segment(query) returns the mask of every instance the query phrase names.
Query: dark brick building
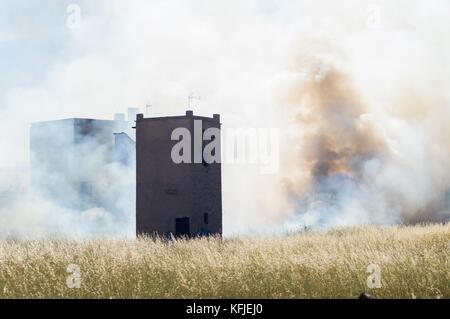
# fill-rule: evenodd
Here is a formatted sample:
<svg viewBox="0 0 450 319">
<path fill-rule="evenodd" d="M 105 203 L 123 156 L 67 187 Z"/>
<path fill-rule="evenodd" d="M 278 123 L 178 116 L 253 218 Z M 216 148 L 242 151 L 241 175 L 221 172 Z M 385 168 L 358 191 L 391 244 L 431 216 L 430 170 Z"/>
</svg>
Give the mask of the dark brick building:
<svg viewBox="0 0 450 319">
<path fill-rule="evenodd" d="M 145 118 L 142 114 L 137 114 L 136 127 L 136 231 L 138 236 L 142 234 L 168 236 L 172 234 L 176 236 L 189 236 L 213 234 L 221 235 L 222 229 L 221 162 L 209 163 L 203 159 L 194 163 L 194 140 L 199 138 L 197 130 L 194 135 L 194 126 L 201 122 L 202 129 L 200 135 L 209 128 L 215 128 L 220 129 L 220 116 L 216 114 L 212 118 L 193 115 L 192 111 L 187 111 L 185 116 L 180 116 Z M 191 133 L 191 163 L 175 163 L 171 156 L 173 146 L 179 142 L 171 138 L 173 131 L 177 128 L 185 128 Z M 204 147 L 209 141 L 203 141 L 200 147 Z M 220 134 L 212 139 L 218 138 L 220 144 Z"/>
</svg>

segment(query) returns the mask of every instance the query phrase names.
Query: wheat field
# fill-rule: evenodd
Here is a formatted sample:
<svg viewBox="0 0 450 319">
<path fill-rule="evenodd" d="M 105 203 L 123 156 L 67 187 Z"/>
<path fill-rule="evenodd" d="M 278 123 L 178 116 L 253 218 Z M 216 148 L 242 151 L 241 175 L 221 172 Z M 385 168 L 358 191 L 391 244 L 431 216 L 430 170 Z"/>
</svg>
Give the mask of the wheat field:
<svg viewBox="0 0 450 319">
<path fill-rule="evenodd" d="M 82 241 L 60 240 L 38 240 L 34 241 L 6 240 L 0 242 L 0 298 L 356 298 L 363 290 L 376 298 L 450 298 L 450 225 L 435 225 L 380 227 L 361 227 L 329 231 L 325 233 L 307 232 L 276 237 L 249 237 L 221 240 L 217 238 L 168 241 L 141 238 L 136 240 L 100 239 Z M 373 286 L 375 273 L 380 285 Z"/>
</svg>

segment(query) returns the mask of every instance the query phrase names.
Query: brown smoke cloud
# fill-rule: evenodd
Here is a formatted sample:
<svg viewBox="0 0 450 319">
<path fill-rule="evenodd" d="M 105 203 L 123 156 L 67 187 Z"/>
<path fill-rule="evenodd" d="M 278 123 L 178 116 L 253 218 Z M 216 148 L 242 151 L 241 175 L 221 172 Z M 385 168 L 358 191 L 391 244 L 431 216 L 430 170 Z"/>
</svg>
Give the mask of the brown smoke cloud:
<svg viewBox="0 0 450 319">
<path fill-rule="evenodd" d="M 317 180 L 338 173 L 349 174 L 357 178 L 361 174 L 362 164 L 369 158 L 384 156 L 388 151 L 385 139 L 373 124 L 364 120 L 364 116 L 369 111 L 353 87 L 351 82 L 344 73 L 336 69 L 325 70 L 321 70 L 298 85 L 287 97 L 288 104 L 291 108 L 296 124 L 306 130 L 305 144 L 301 151 L 304 160 L 312 179 Z"/>
<path fill-rule="evenodd" d="M 434 222 L 448 220 L 448 189 L 450 185 L 448 177 L 448 164 L 450 157 L 450 148 L 443 137 L 448 131 L 448 127 L 431 125 L 444 113 L 436 100 L 435 94 L 428 98 L 429 91 L 417 92 L 397 90 L 395 105 L 389 104 L 380 112 L 375 112 L 362 95 L 351 77 L 335 60 L 326 58 L 320 53 L 307 52 L 297 56 L 291 70 L 297 76 L 280 97 L 280 103 L 289 123 L 286 135 L 285 155 L 280 181 L 284 188 L 284 196 L 291 202 L 297 226 L 319 226 L 330 227 L 366 223 L 378 223 L 382 224 L 397 223 Z M 440 143 L 433 147 L 429 141 Z M 429 163 L 424 161 L 428 155 Z"/>
</svg>

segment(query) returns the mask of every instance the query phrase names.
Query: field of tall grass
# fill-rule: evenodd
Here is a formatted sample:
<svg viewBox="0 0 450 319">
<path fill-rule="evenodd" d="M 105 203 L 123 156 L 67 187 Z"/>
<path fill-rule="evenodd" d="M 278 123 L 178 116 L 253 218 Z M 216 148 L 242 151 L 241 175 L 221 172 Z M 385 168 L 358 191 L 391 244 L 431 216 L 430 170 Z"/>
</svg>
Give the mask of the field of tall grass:
<svg viewBox="0 0 450 319">
<path fill-rule="evenodd" d="M 144 238 L 136 240 L 124 240 L 100 239 L 86 241 L 52 240 L 23 241 L 17 240 L 5 240 L 0 242 L 0 298 L 356 298 L 363 290 L 377 298 L 450 298 L 450 224 L 440 225 L 381 227 L 362 227 L 330 231 L 326 233 L 308 232 L 277 237 L 249 237 L 234 239 L 203 238 L 192 240 L 163 241 Z"/>
</svg>

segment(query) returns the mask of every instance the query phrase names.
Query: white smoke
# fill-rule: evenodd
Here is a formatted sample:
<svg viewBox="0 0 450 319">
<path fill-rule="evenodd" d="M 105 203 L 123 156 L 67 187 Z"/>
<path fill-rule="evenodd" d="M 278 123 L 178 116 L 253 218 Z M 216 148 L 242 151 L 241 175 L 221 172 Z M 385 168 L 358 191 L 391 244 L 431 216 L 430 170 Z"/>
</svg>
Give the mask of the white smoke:
<svg viewBox="0 0 450 319">
<path fill-rule="evenodd" d="M 194 109 L 195 113 L 209 116 L 220 112 L 223 123 L 233 127 L 278 127 L 284 130 L 280 172 L 273 175 L 261 175 L 258 169 L 227 164 L 223 167 L 224 229 L 226 234 L 281 227 L 287 224 L 336 226 L 363 223 L 389 223 L 413 220 L 419 216 L 436 216 L 441 210 L 438 203 L 449 184 L 448 165 L 447 119 L 449 114 L 450 42 L 443 31 L 449 28 L 450 4 L 446 1 L 346 1 L 338 4 L 334 1 L 278 1 L 264 0 L 213 2 L 204 0 L 184 1 L 78 1 L 81 12 L 80 29 L 67 28 L 67 6 L 71 1 L 55 1 L 44 4 L 24 0 L 6 2 L 2 12 L 9 22 L 0 28 L 3 59 L 15 68 L 1 66 L 9 80 L 0 81 L 1 150 L 0 167 L 28 167 L 28 130 L 31 122 L 75 117 L 108 118 L 125 107 L 152 104 L 150 115 L 183 115 L 191 92 L 201 96 L 201 101 Z M 53 207 L 48 201 L 25 194 L 17 197 L 13 205 L 0 207 L 1 233 L 14 229 L 21 234 L 33 233 L 48 234 L 73 230 L 88 235 L 101 224 L 106 233 L 124 235 L 123 229 L 133 229 L 132 219 L 116 221 L 107 209 L 98 208 L 94 211 L 77 214 Z M 364 157 L 357 169 L 358 178 L 349 178 L 344 169 L 333 171 L 318 185 L 312 179 L 308 157 L 322 153 L 306 149 L 304 136 L 314 133 L 326 137 L 332 132 L 342 133 L 348 124 L 354 134 L 343 135 L 343 141 L 354 143 L 365 140 L 359 130 L 369 130 L 380 144 L 375 154 L 364 148 Z M 317 111 L 303 102 L 306 83 L 323 83 L 335 71 L 341 74 L 357 99 L 357 112 L 340 122 L 341 108 L 324 116 L 319 112 L 309 124 L 309 132 L 298 119 L 299 113 Z M 340 192 L 337 205 L 325 198 L 336 191 Z M 357 153 L 349 152 L 346 163 L 353 163 Z M 327 89 L 316 91 L 326 96 Z M 122 183 L 131 183 L 125 176 Z M 329 101 L 319 105 L 329 106 Z"/>
</svg>

